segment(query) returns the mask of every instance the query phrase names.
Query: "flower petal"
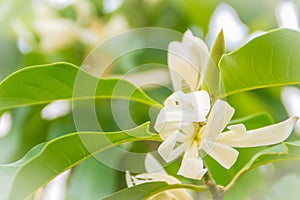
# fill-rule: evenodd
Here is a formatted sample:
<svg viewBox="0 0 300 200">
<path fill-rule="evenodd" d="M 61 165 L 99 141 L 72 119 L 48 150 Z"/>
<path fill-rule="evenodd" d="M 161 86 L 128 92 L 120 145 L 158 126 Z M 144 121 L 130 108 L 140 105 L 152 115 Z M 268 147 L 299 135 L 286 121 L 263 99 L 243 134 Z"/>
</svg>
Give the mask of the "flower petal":
<svg viewBox="0 0 300 200">
<path fill-rule="evenodd" d="M 229 146 L 236 147 L 254 147 L 261 146 L 270 145 L 282 142 L 283 141 L 288 138 L 293 129 L 298 117 L 292 117 L 282 122 L 261 128 L 253 130 L 247 131 L 247 135 L 246 136 L 242 136 L 237 134 L 233 131 L 230 131 L 220 134 L 220 137 L 218 138 L 218 142 Z M 232 135 L 236 135 L 233 138 Z"/>
<path fill-rule="evenodd" d="M 196 37 L 188 30 L 184 35 L 181 43 L 179 42 L 170 42 L 168 49 L 168 62 L 169 68 L 174 90 L 176 91 L 180 90 L 185 91 L 188 87 L 190 91 L 196 91 L 198 88 L 200 77 L 200 71 L 203 75 L 206 67 L 207 60 L 209 59 L 209 54 L 208 49 L 205 43 L 201 39 Z"/>
<path fill-rule="evenodd" d="M 180 181 L 172 176 L 168 175 L 169 174 L 155 173 L 141 173 L 143 174 L 139 174 L 135 176 L 137 179 L 142 180 L 144 179 L 145 182 L 154 181 L 163 181 L 168 183 L 169 184 L 179 184 L 180 182 Z"/>
<path fill-rule="evenodd" d="M 169 106 L 184 105 L 188 103 L 188 101 L 186 99 L 186 94 L 181 91 L 177 91 L 173 93 L 165 100 L 164 104 L 165 106 Z"/>
<path fill-rule="evenodd" d="M 183 159 L 188 158 L 198 158 L 199 156 L 199 151 L 198 146 L 196 141 L 193 141 L 191 145 L 190 144 L 189 148 L 187 148 L 185 153 Z"/>
<path fill-rule="evenodd" d="M 129 172 L 127 170 L 126 173 L 126 180 L 128 187 L 132 187 L 135 185 L 137 185 L 150 182 L 163 181 L 168 183 L 169 184 L 180 184 L 181 182 L 177 179 L 174 177 L 167 174 L 157 172 L 153 173 L 146 173 L 140 174 L 136 176 L 131 176 Z M 191 200 L 193 199 L 187 191 L 183 189 L 173 189 L 175 190 L 170 190 L 161 192 L 150 197 L 149 199 L 156 200 L 160 199 L 173 200 L 179 200 L 183 199 L 187 200 Z"/>
<path fill-rule="evenodd" d="M 180 130 L 187 136 L 189 136 L 193 134 L 194 132 L 194 126 L 192 122 L 166 122 L 163 127 L 159 130 L 159 134 L 162 139 L 164 140 L 166 139 L 175 132 L 179 130 Z"/>
<path fill-rule="evenodd" d="M 200 115 L 204 118 L 206 117 L 210 110 L 210 99 L 209 94 L 204 90 L 199 91 L 190 93 L 189 93 L 186 95 L 189 100 L 189 101 L 191 104 L 199 114 Z"/>
<path fill-rule="evenodd" d="M 157 160 L 151 153 L 148 153 L 145 158 L 145 168 L 147 172 L 158 172 L 162 174 L 167 174 L 163 167 L 162 166 Z"/>
<path fill-rule="evenodd" d="M 164 192 L 160 192 L 154 195 L 147 199 L 148 200 L 179 200 L 178 198 L 171 193 L 167 191 L 162 191 Z"/>
<path fill-rule="evenodd" d="M 225 168 L 228 169 L 235 163 L 238 157 L 239 153 L 239 152 L 231 147 L 221 144 L 207 141 L 202 147 L 203 150 L 207 153 L 221 165 Z"/>
<path fill-rule="evenodd" d="M 203 166 L 203 162 L 201 158 L 188 158 L 184 160 L 183 160 L 181 164 L 181 166 L 177 174 L 185 177 L 188 178 L 199 180 L 202 178 L 207 171 L 207 169 L 204 169 Z"/>
<path fill-rule="evenodd" d="M 220 134 L 221 139 L 222 138 L 226 138 L 226 140 L 228 140 L 242 137 L 246 137 L 247 135 L 247 131 L 245 125 L 241 124 L 236 124 L 238 125 L 233 125 L 226 127 L 231 131 L 224 132 Z"/>
<path fill-rule="evenodd" d="M 162 192 L 161 192 L 150 197 L 148 200 L 193 200 L 193 198 L 189 195 L 187 191 L 183 189 L 172 189 L 174 190 L 169 190 Z"/>
<path fill-rule="evenodd" d="M 179 145 L 179 146 L 175 148 L 177 140 L 178 134 L 178 132 L 176 132 L 169 137 L 163 142 L 161 144 L 158 149 L 158 152 L 161 156 L 166 162 L 169 162 L 173 160 L 178 157 L 179 157 L 179 155 L 183 153 L 189 144 L 187 143 L 183 143 Z"/>
<path fill-rule="evenodd" d="M 133 187 L 133 185 L 134 185 L 129 171 L 126 171 L 126 176 L 125 174 L 126 182 L 128 187 Z"/>
<path fill-rule="evenodd" d="M 162 124 L 156 123 L 154 127 L 157 132 L 159 132 L 161 138 L 164 140 L 170 136 L 172 134 L 180 129 L 182 125 L 181 126 L 182 122 L 166 122 Z"/>
<path fill-rule="evenodd" d="M 202 140 L 205 141 L 205 140 L 216 141 L 217 138 L 224 129 L 231 119 L 234 113 L 234 108 L 233 108 L 226 102 L 222 100 L 217 100 L 212 108 L 212 109 L 209 115 L 206 126 L 205 126 L 201 129 L 203 129 Z"/>
<path fill-rule="evenodd" d="M 247 131 L 245 125 L 243 124 L 235 124 L 237 125 L 232 125 L 227 127 L 230 131 L 235 132 L 237 134 L 242 135 L 240 136 L 245 136 L 247 135 Z"/>
<path fill-rule="evenodd" d="M 185 153 L 179 170 L 177 174 L 189 178 L 198 180 L 202 178 L 203 176 L 207 171 L 207 169 L 204 169 L 203 166 L 203 162 L 201 158 L 199 157 L 198 152 L 198 146 L 196 142 L 192 142 L 194 143 L 189 147 Z"/>
<path fill-rule="evenodd" d="M 296 116 L 300 117 L 300 108 L 299 104 L 300 100 L 300 89 L 296 88 L 298 87 L 293 87 L 289 86 L 291 87 L 285 87 L 282 91 L 281 97 L 284 105 L 290 117 L 291 116 Z M 296 123 L 295 127 L 295 131 L 299 136 L 300 134 L 300 120 Z"/>
<path fill-rule="evenodd" d="M 199 91 L 185 94 L 179 90 L 168 97 L 165 102 L 165 106 L 160 112 L 157 117 L 157 119 L 154 128 L 159 132 L 163 131 L 165 128 L 164 133 L 166 131 L 168 132 L 181 129 L 181 123 L 174 123 L 175 127 L 170 126 L 166 126 L 166 122 L 202 122 L 206 121 L 206 115 L 208 114 L 210 107 L 210 99 L 208 93 L 205 91 Z"/>
<path fill-rule="evenodd" d="M 168 199 L 170 200 L 174 200 L 174 197 L 176 197 L 176 200 L 193 200 L 193 198 L 191 196 L 186 190 L 182 189 L 174 189 L 176 190 L 172 190 L 166 191 L 171 198 L 172 196 L 171 197 L 170 192 L 173 196 L 173 198 Z"/>
<path fill-rule="evenodd" d="M 179 107 L 171 106 L 173 107 L 164 107 L 159 113 L 156 120 L 154 127 L 157 132 L 159 132 L 164 128 L 166 123 L 169 122 L 180 122 L 173 124 L 180 127 L 183 115 L 182 117 L 182 109 Z M 171 128 L 173 127 L 168 127 Z M 174 129 L 177 130 L 179 129 Z"/>
<path fill-rule="evenodd" d="M 193 122 L 184 122 L 182 125 L 182 127 L 180 129 L 181 132 L 186 135 L 187 138 L 194 138 L 195 136 L 195 126 Z M 181 141 L 180 139 L 179 141 Z"/>
<path fill-rule="evenodd" d="M 166 114 L 165 121 L 178 121 L 195 122 L 199 122 L 206 121 L 206 117 L 201 115 L 194 109 L 190 107 L 181 107 L 177 106 L 175 107 L 165 107 L 166 110 L 165 113 Z"/>
<path fill-rule="evenodd" d="M 160 112 L 157 117 L 156 122 L 154 127 L 157 132 L 160 132 L 164 127 L 167 122 L 201 122 L 206 121 L 206 117 L 201 115 L 201 113 L 198 113 L 197 110 L 188 107 L 184 108 L 183 108 L 179 106 L 173 106 L 171 107 L 164 107 Z"/>
</svg>

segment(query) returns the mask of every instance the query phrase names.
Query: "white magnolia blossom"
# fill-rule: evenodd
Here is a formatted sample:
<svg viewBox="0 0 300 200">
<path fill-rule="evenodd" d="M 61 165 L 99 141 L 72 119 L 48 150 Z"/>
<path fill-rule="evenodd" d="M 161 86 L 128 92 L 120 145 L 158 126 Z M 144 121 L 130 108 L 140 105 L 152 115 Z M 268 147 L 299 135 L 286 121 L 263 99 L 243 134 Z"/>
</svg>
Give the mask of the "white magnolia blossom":
<svg viewBox="0 0 300 200">
<path fill-rule="evenodd" d="M 146 170 L 150 173 L 143 173 L 132 177 L 128 171 L 126 173 L 126 180 L 128 187 L 132 187 L 135 185 L 137 185 L 150 182 L 157 182 L 161 181 L 166 182 L 169 184 L 180 184 L 181 182 L 177 179 L 174 177 L 167 174 L 163 169 L 163 168 L 154 157 L 149 154 L 146 157 L 146 163 L 145 161 Z M 193 199 L 187 191 L 183 189 L 175 189 L 171 190 L 167 190 L 154 195 L 147 199 L 150 200 L 162 200 L 160 199 L 169 200 L 191 200 Z M 156 171 L 151 170 L 156 168 Z"/>
<path fill-rule="evenodd" d="M 205 67 L 209 60 L 209 56 L 208 48 L 204 42 L 199 38 L 194 36 L 190 30 L 187 30 L 184 35 L 181 43 L 176 41 L 170 43 L 168 49 L 168 61 L 170 73 L 173 85 L 174 91 L 190 89 L 192 91 L 197 91 L 199 88 L 203 77 L 200 77 L 200 74 L 205 74 Z M 203 67 L 197 67 L 201 65 Z"/>
<path fill-rule="evenodd" d="M 197 91 L 201 82 L 199 72 L 204 72 L 208 58 L 208 51 L 203 41 L 193 36 L 189 30 L 184 35 L 182 43 L 176 42 L 172 42 L 169 47 L 169 66 L 175 92 L 164 101 L 164 107 L 160 112 L 157 118 L 155 125 L 156 130 L 164 141 L 159 147 L 158 151 L 165 161 L 169 162 L 177 158 L 184 152 L 183 160 L 178 174 L 188 178 L 199 179 L 206 173 L 200 153 L 203 152 L 207 153 L 221 165 L 228 169 L 236 162 L 239 152 L 232 147 L 252 147 L 276 144 L 283 141 L 288 138 L 298 118 L 292 117 L 280 123 L 257 129 L 248 131 L 243 124 L 232 125 L 227 127 L 228 131 L 223 132 L 234 114 L 234 109 L 226 102 L 222 100 L 217 100 L 211 109 L 209 94 L 205 90 Z M 172 60 L 175 54 L 179 55 L 182 52 L 190 52 L 191 54 L 184 53 L 182 58 L 177 57 L 175 62 Z M 187 87 L 183 82 L 187 83 L 192 92 L 186 94 L 182 90 Z M 188 63 L 187 59 L 193 59 Z M 194 58 L 198 55 L 198 59 Z M 195 67 L 199 67 L 198 71 Z M 193 72 L 189 69 L 192 68 Z"/>
</svg>

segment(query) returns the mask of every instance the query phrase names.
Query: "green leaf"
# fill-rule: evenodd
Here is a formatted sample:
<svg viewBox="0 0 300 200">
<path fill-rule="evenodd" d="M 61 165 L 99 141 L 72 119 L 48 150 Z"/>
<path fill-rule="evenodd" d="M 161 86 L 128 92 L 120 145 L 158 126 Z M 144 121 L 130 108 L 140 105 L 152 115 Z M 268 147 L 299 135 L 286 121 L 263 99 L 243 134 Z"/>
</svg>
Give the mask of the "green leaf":
<svg viewBox="0 0 300 200">
<path fill-rule="evenodd" d="M 211 49 L 210 56 L 215 65 L 216 66 L 217 66 L 223 54 L 225 53 L 226 49 L 225 39 L 224 36 L 223 29 L 221 29 L 221 30 L 217 36 L 215 40 Z"/>
<path fill-rule="evenodd" d="M 129 142 L 145 140 L 160 140 L 158 135 L 148 132 L 149 123 L 145 123 L 145 124 L 131 130 L 105 133 L 101 132 L 79 132 L 66 135 L 55 139 L 47 143 L 42 144 L 35 147 L 22 159 L 18 162 L 6 165 L 0 165 L 0 199 L 18 200 L 29 196 L 39 188 L 45 185 L 56 176 L 68 169 L 76 165 L 95 154 L 96 154 L 114 146 Z"/>
<path fill-rule="evenodd" d="M 296 141 L 294 142 L 284 142 L 282 143 L 266 149 L 257 153 L 235 176 L 231 181 L 226 187 L 226 190 L 230 189 L 234 184 L 237 179 L 242 175 L 248 171 L 256 167 L 266 164 L 279 161 L 288 160 L 299 160 L 300 158 L 300 141 Z"/>
<path fill-rule="evenodd" d="M 215 101 L 218 94 L 219 88 L 220 70 L 219 72 L 218 64 L 222 56 L 225 52 L 226 47 L 225 46 L 225 40 L 223 32 L 223 28 L 217 36 L 211 49 L 210 56 L 210 60 L 208 61 L 207 68 L 205 75 L 205 80 L 203 86 L 202 84 L 202 89 L 207 90 L 208 90 L 209 93 L 212 100 L 213 101 Z"/>
<path fill-rule="evenodd" d="M 220 97 L 223 97 L 250 90 L 269 87 L 296 84 L 300 84 L 300 67 L 299 69 L 300 61 L 299 59 L 300 55 L 300 33 L 298 32 L 286 29 L 276 29 L 254 39 L 239 49 L 229 54 L 223 56 L 219 64 L 221 71 L 221 81 L 223 81 L 224 87 L 224 91 L 221 91 Z"/>
<path fill-rule="evenodd" d="M 284 160 L 296 160 L 300 159 L 300 141 L 295 141 L 293 142 L 285 142 L 276 146 L 272 147 L 264 152 L 263 152 L 260 154 L 264 156 L 257 155 L 256 158 L 251 167 L 252 168 L 265 164 L 272 162 L 274 162 Z M 277 150 L 275 151 L 280 153 L 272 153 L 273 150 Z M 278 150 L 282 150 L 283 151 L 278 151 Z"/>
<path fill-rule="evenodd" d="M 187 184 L 174 184 L 170 185 L 165 182 L 150 182 L 142 184 L 132 187 L 124 189 L 105 198 L 102 200 L 115 200 L 124 199 L 137 200 L 146 199 L 158 193 L 168 190 L 181 188 L 184 189 L 191 189 L 200 192 L 207 191 L 207 187 L 205 186 L 199 186 Z"/>
<path fill-rule="evenodd" d="M 68 99 L 72 100 L 93 99 L 100 99 L 98 98 L 107 99 L 111 98 L 122 99 L 128 99 L 146 104 L 147 105 L 159 107 L 158 103 L 153 100 L 149 97 L 141 90 L 137 88 L 132 84 L 127 81 L 120 79 L 98 79 L 88 74 L 72 64 L 64 63 L 53 63 L 53 64 L 34 66 L 25 68 L 14 73 L 9 76 L 0 83 L 0 110 L 14 108 L 28 105 L 32 105 L 48 103 L 57 100 Z"/>
<path fill-rule="evenodd" d="M 120 184 L 120 177 L 117 176 L 121 176 L 125 183 L 124 174 L 120 173 L 116 170 L 103 164 L 96 159 L 92 157 L 73 168 L 70 175 L 68 179 L 68 185 L 65 199 L 67 200 L 98 199 L 102 199 L 103 197 L 113 193 L 117 191 L 117 189 Z"/>
<path fill-rule="evenodd" d="M 42 109 L 41 105 L 33 106 L 12 110 L 11 114 L 12 116 L 12 127 L 9 133 L 4 137 L 0 139 L 0 153 L 1 151 L 0 159 L 0 163 L 6 163 L 13 162 L 19 159 L 24 156 L 24 152 L 28 152 L 31 148 L 37 144 L 47 141 L 47 136 L 50 126 L 50 122 L 42 119 L 40 113 Z"/>
</svg>

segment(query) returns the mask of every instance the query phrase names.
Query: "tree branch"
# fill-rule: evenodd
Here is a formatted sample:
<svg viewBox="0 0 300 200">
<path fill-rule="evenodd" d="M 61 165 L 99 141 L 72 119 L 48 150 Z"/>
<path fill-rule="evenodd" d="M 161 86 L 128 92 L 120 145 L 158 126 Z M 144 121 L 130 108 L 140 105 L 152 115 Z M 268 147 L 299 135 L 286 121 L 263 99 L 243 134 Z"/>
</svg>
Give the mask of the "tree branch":
<svg viewBox="0 0 300 200">
<path fill-rule="evenodd" d="M 224 187 L 222 186 L 217 185 L 214 180 L 209 171 L 206 171 L 208 172 L 204 175 L 203 179 L 204 178 L 205 185 L 207 186 L 212 196 L 213 200 L 224 200 Z"/>
</svg>

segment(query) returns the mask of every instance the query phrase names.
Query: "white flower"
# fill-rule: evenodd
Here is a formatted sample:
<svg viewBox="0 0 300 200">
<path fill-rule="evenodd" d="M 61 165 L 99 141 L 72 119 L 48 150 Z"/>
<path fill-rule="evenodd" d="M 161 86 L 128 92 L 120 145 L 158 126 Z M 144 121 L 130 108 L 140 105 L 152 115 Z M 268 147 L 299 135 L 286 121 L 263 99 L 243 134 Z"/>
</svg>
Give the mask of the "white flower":
<svg viewBox="0 0 300 200">
<path fill-rule="evenodd" d="M 149 153 L 146 157 L 146 163 L 145 161 L 146 170 L 150 173 L 145 173 L 134 176 L 131 176 L 129 172 L 127 170 L 126 175 L 126 180 L 128 187 L 132 187 L 135 185 L 137 185 L 149 182 L 156 182 L 161 181 L 166 182 L 169 184 L 180 184 L 181 182 L 172 176 L 168 175 L 163 169 L 163 168 L 154 157 L 150 154 Z M 158 200 L 162 199 L 167 200 L 191 200 L 193 199 L 187 191 L 183 189 L 172 189 L 174 190 L 169 190 L 161 192 L 150 197 L 148 200 Z M 152 172 L 155 167 L 156 171 Z"/>
<path fill-rule="evenodd" d="M 201 39 L 194 36 L 190 30 L 187 30 L 184 35 L 181 43 L 176 41 L 170 43 L 168 49 L 168 61 L 170 73 L 173 85 L 173 89 L 176 91 L 187 91 L 185 90 L 193 91 L 197 91 L 203 81 L 203 77 L 200 75 L 205 73 L 205 68 L 209 60 L 209 52 L 207 47 L 205 43 Z"/>
<path fill-rule="evenodd" d="M 164 160 L 169 162 L 177 158 L 184 152 L 182 163 L 180 168 L 177 174 L 194 179 L 201 179 L 207 170 L 203 165 L 203 161 L 200 154 L 202 150 L 208 154 L 224 167 L 228 169 L 236 162 L 239 152 L 232 147 L 252 147 L 276 144 L 285 140 L 290 134 L 298 118 L 293 116 L 287 120 L 277 124 L 254 130 L 247 131 L 243 123 L 226 127 L 230 130 L 222 133 L 234 114 L 234 109 L 227 103 L 221 100 L 217 100 L 211 110 L 209 94 L 205 91 L 196 91 L 201 83 L 199 72 L 205 72 L 206 65 L 208 58 L 203 56 L 206 54 L 199 54 L 199 59 L 194 59 L 198 55 L 194 54 L 186 56 L 185 52 L 185 58 L 193 58 L 192 65 L 199 67 L 198 76 L 192 73 L 183 76 L 179 76 L 179 71 L 190 71 L 184 67 L 191 68 L 191 65 L 182 65 L 182 62 L 177 62 L 169 60 L 169 65 L 174 88 L 177 91 L 165 100 L 164 107 L 160 112 L 155 123 L 155 129 L 159 132 L 160 136 L 164 141 L 160 146 L 158 151 Z M 170 44 L 169 50 L 173 52 L 177 51 L 197 53 L 204 43 L 198 38 L 192 36 L 190 32 L 186 32 L 183 39 L 182 43 L 175 42 Z M 181 91 L 186 88 L 186 84 L 181 83 L 187 83 L 192 92 L 186 94 Z M 187 36 L 191 37 L 194 42 L 189 43 Z M 205 61 L 201 62 L 202 57 Z M 191 51 L 196 49 L 198 51 Z"/>
<path fill-rule="evenodd" d="M 180 156 L 185 151 L 182 164 L 178 174 L 190 178 L 197 179 L 201 179 L 208 169 L 203 169 L 203 162 L 198 151 L 202 150 L 208 154 L 223 166 L 228 169 L 236 162 L 239 152 L 231 147 L 252 147 L 276 144 L 285 140 L 293 130 L 297 117 L 292 117 L 280 123 L 254 130 L 247 131 L 243 124 L 228 126 L 229 131 L 222 132 L 230 121 L 234 113 L 234 109 L 227 103 L 221 100 L 217 100 L 211 110 L 207 120 L 205 119 L 209 106 L 209 99 L 208 95 L 205 91 L 201 91 L 185 94 L 180 91 L 172 94 L 165 102 L 165 106 L 159 114 L 154 128 L 159 132 L 161 137 L 164 141 L 160 146 L 158 151 L 165 161 L 169 162 Z M 170 105 L 170 99 L 177 101 L 177 105 Z M 189 106 L 196 105 L 195 109 Z M 201 105 L 195 102 L 203 102 Z M 203 109 L 200 108 L 202 104 Z M 181 101 L 183 99 L 186 101 Z"/>
</svg>

